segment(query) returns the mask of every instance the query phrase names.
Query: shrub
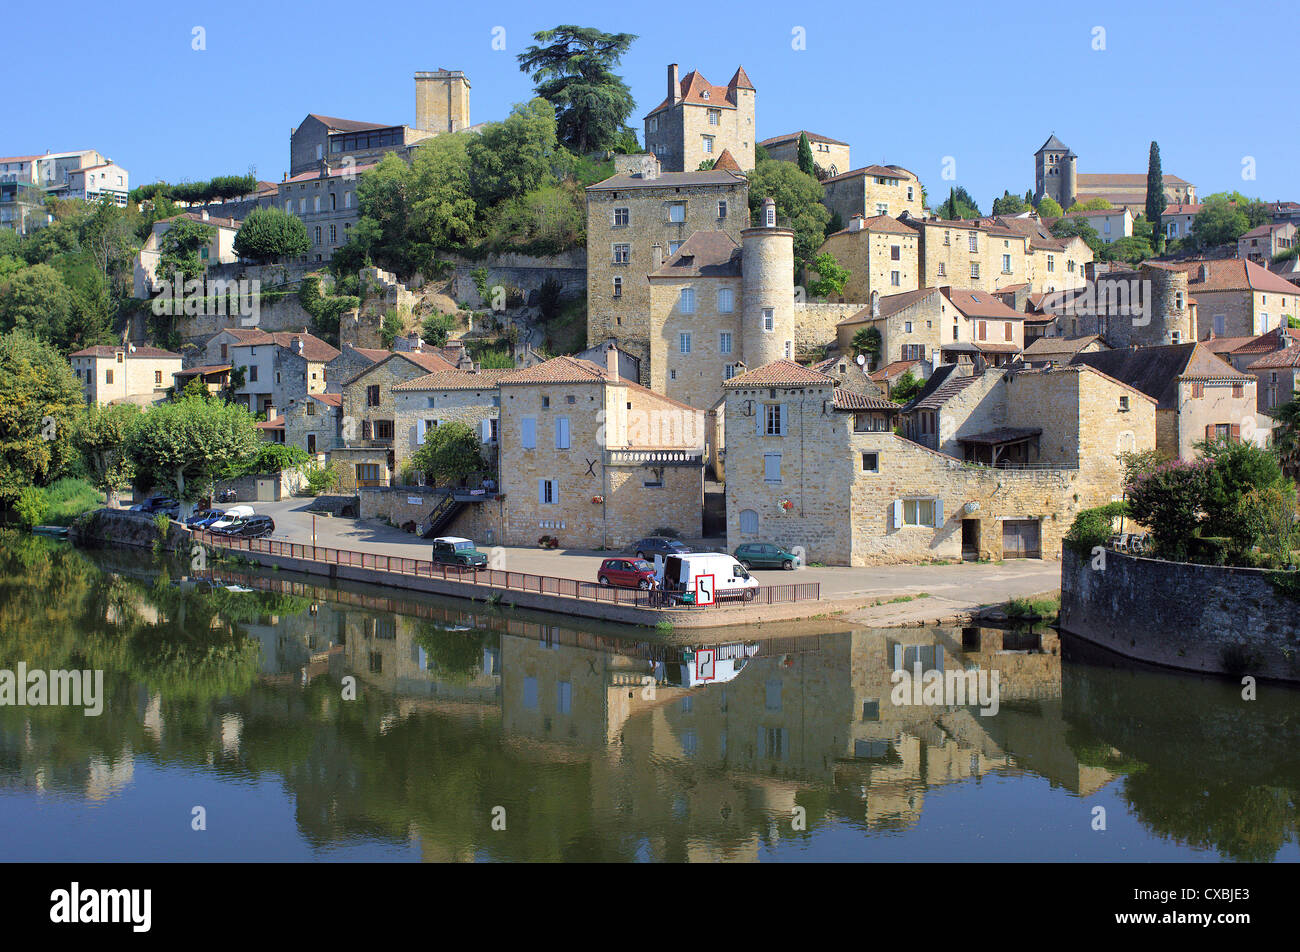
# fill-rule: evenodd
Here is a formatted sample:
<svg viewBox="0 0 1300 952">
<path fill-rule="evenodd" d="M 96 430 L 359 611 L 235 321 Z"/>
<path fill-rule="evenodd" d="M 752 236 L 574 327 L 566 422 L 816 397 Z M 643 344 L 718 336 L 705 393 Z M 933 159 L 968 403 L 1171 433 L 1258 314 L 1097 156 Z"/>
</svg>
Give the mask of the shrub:
<svg viewBox="0 0 1300 952">
<path fill-rule="evenodd" d="M 314 496 L 336 489 L 341 479 L 341 474 L 335 462 L 327 465 L 313 464 L 304 469 L 305 490 L 308 495 Z"/>
<path fill-rule="evenodd" d="M 1089 555 L 1095 546 L 1104 546 L 1114 532 L 1114 520 L 1129 513 L 1129 508 L 1126 502 L 1118 501 L 1098 507 L 1083 510 L 1078 513 L 1065 536 L 1065 542 L 1081 555 Z"/>
<path fill-rule="evenodd" d="M 1150 530 L 1156 555 L 1179 562 L 1185 560 L 1203 509 L 1211 461 L 1184 462 L 1175 460 L 1160 465 L 1128 487 L 1129 505 L 1132 517 Z"/>
<path fill-rule="evenodd" d="M 14 509 L 21 524 L 29 528 L 41 524 L 49 508 L 48 502 L 45 491 L 38 487 L 30 486 L 24 488 L 20 491 L 14 504 Z"/>
</svg>

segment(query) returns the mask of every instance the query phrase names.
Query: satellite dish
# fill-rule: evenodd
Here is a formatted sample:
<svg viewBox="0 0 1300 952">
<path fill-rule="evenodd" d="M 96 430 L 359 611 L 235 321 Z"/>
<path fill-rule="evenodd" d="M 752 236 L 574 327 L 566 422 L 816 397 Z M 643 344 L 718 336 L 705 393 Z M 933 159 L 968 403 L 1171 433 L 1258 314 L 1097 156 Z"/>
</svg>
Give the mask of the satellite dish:
<svg viewBox="0 0 1300 952">
<path fill-rule="evenodd" d="M 859 354 L 856 358 L 856 362 L 859 366 L 863 366 L 865 363 L 865 355 Z"/>
</svg>

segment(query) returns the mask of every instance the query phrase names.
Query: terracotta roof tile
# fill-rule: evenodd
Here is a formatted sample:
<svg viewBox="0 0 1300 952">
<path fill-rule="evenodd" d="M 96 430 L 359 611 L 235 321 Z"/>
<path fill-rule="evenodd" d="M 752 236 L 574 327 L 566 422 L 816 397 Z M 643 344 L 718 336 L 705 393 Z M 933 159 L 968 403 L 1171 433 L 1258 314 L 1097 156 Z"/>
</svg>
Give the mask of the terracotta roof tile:
<svg viewBox="0 0 1300 952">
<path fill-rule="evenodd" d="M 1294 368 L 1300 367 L 1300 342 L 1285 349 L 1267 355 L 1255 361 L 1248 366 L 1249 370 L 1279 369 Z"/>
<path fill-rule="evenodd" d="M 792 385 L 796 386 L 819 385 L 832 385 L 835 381 L 829 376 L 788 360 L 780 359 L 731 378 L 723 384 L 724 388 L 759 387 Z"/>
<path fill-rule="evenodd" d="M 870 396 L 837 387 L 834 392 L 833 405 L 836 410 L 858 411 L 885 410 L 897 413 L 902 409 L 899 404 L 879 396 Z"/>
<path fill-rule="evenodd" d="M 837 145 L 847 146 L 849 143 L 803 130 L 799 130 L 792 133 L 773 137 L 760 141 L 757 145 L 764 147 L 798 140 L 801 135 L 807 135 L 810 142 L 822 142 Z"/>
<path fill-rule="evenodd" d="M 513 369 L 482 369 L 476 372 L 463 370 L 438 371 L 397 384 L 392 388 L 395 392 L 441 390 L 494 390 L 500 380 L 518 372 Z"/>
<path fill-rule="evenodd" d="M 968 318 L 980 318 L 1002 320 L 1023 320 L 1025 315 L 1010 308 L 990 292 L 960 288 L 943 287 L 941 291 L 955 309 Z"/>
<path fill-rule="evenodd" d="M 650 277 L 714 277 L 737 276 L 741 275 L 741 247 L 726 231 L 696 231 L 681 246 L 676 253 L 659 268 L 651 273 Z"/>
<path fill-rule="evenodd" d="M 145 345 L 140 345 L 133 348 L 116 345 L 94 345 L 70 354 L 69 357 L 114 357 L 117 352 L 124 352 L 127 359 L 181 359 L 181 355 L 162 349 Z"/>
</svg>

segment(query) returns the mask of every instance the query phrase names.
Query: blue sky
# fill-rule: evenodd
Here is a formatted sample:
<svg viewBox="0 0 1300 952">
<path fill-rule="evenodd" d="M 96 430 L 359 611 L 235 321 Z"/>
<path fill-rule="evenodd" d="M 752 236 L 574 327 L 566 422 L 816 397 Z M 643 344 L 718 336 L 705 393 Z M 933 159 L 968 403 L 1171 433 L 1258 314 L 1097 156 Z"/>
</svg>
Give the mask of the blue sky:
<svg viewBox="0 0 1300 952">
<path fill-rule="evenodd" d="M 851 143 L 854 166 L 890 161 L 917 172 L 933 198 L 947 193 L 940 173 L 945 155 L 955 158 L 957 176 L 985 210 L 1004 187 L 1022 193 L 1032 185 L 1032 154 L 1053 131 L 1079 155 L 1080 172 L 1144 172 L 1150 139 L 1160 142 L 1165 170 L 1194 182 L 1200 193 L 1236 189 L 1268 199 L 1300 199 L 1300 127 L 1289 91 L 1299 16 L 1293 3 L 1142 2 L 1066 4 L 938 1 L 925 4 L 645 4 L 496 2 L 458 5 L 375 0 L 367 4 L 324 1 L 293 7 L 236 0 L 190 10 L 152 2 L 106 7 L 73 0 L 60 5 L 60 21 L 84 26 L 56 37 L 10 43 L 0 71 L 8 89 L 0 155 L 96 147 L 131 170 L 132 184 L 246 172 L 251 164 L 261 179 L 279 180 L 287 167 L 288 133 L 308 112 L 397 124 L 414 122 L 413 72 L 423 69 L 462 68 L 472 81 L 472 122 L 497 119 L 533 92 L 514 60 L 537 30 L 568 22 L 640 35 L 620 67 L 638 102 L 633 125 L 664 96 L 666 64 L 674 61 L 720 84 L 742 63 L 757 88 L 759 139 L 803 127 Z M 492 50 L 492 30 L 505 27 L 506 52 Z M 206 50 L 191 49 L 195 26 L 206 30 Z M 1254 157 L 1256 180 L 1241 178 L 1244 158 Z M 791 48 L 794 28 L 805 30 L 806 50 Z M 1105 28 L 1105 50 L 1093 50 L 1094 27 Z"/>
</svg>

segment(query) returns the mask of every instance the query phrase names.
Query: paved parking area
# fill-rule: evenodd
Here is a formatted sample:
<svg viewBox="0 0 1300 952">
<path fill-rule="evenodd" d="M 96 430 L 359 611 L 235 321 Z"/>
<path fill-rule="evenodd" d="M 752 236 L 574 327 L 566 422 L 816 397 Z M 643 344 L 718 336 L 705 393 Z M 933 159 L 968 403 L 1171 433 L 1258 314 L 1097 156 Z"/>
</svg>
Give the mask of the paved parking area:
<svg viewBox="0 0 1300 952">
<path fill-rule="evenodd" d="M 1002 564 L 965 563 L 941 565 L 805 568 L 797 571 L 755 570 L 760 580 L 772 584 L 809 581 L 821 582 L 823 599 L 861 598 L 864 603 L 876 598 L 925 593 L 932 598 L 910 603 L 910 610 L 896 609 L 898 614 L 942 614 L 940 604 L 950 612 L 1060 588 L 1060 563 L 1053 560 L 1010 560 Z M 252 504 L 258 513 L 270 515 L 276 522 L 275 540 L 312 543 L 314 529 L 316 544 L 333 548 L 426 559 L 430 543 L 401 530 L 378 522 L 316 516 L 306 511 L 312 500 L 296 498 L 277 502 Z M 601 560 L 615 553 L 584 550 L 542 550 L 532 547 L 503 547 L 504 568 L 513 571 L 594 581 Z"/>
</svg>

